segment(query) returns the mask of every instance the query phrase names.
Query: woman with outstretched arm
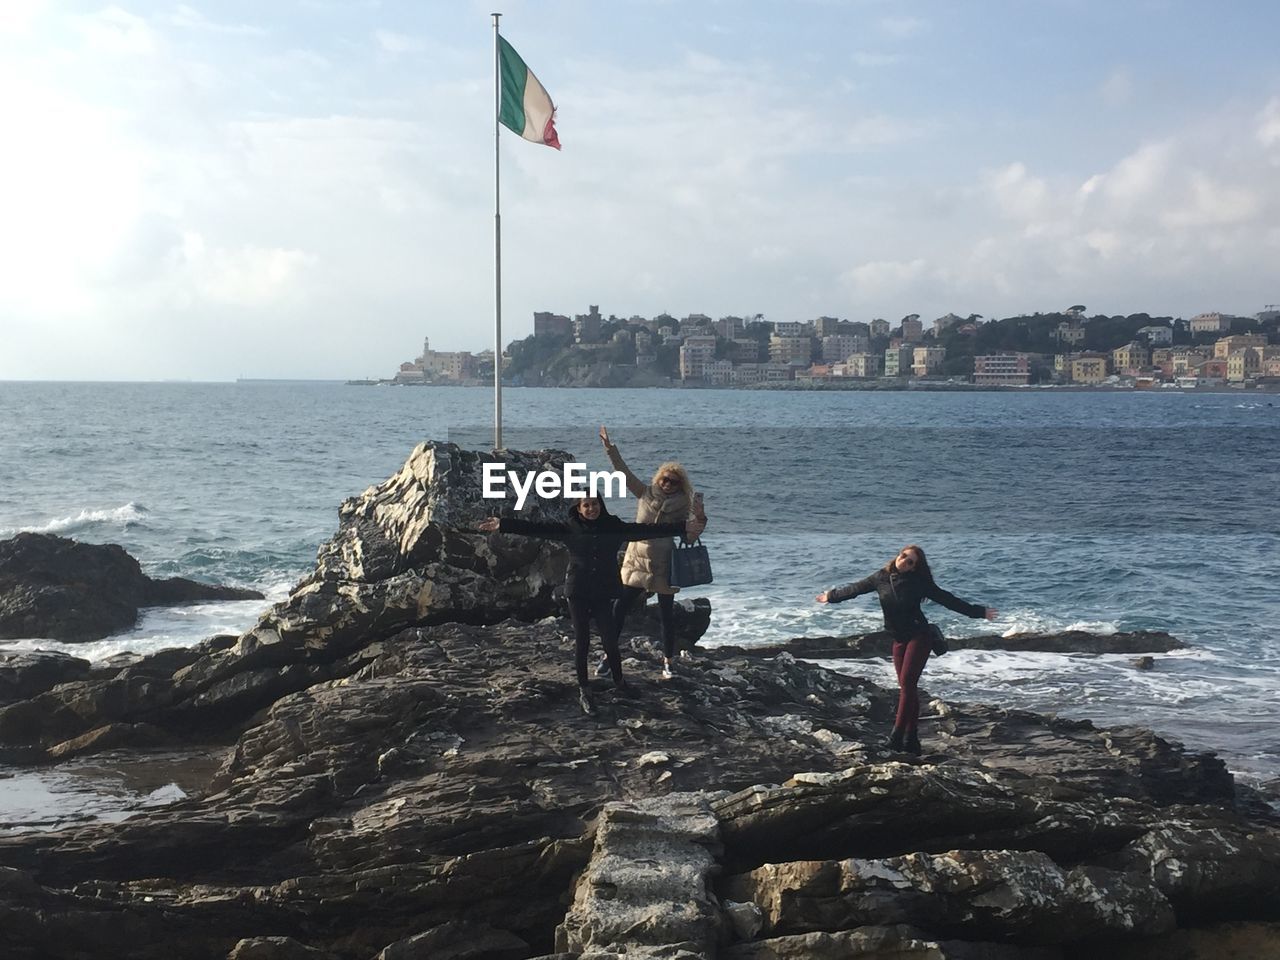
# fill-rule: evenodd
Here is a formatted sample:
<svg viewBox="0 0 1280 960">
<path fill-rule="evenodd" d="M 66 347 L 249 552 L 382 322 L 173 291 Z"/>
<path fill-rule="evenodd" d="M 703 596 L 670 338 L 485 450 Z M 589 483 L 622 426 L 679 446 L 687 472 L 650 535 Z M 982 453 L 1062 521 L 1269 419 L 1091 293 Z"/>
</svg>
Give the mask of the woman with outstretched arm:
<svg viewBox="0 0 1280 960">
<path fill-rule="evenodd" d="M 919 712 L 917 685 L 931 650 L 932 640 L 929 623 L 920 609 L 923 600 L 929 599 L 967 617 L 994 620 L 998 615 L 995 609 L 969 603 L 942 589 L 935 583 L 922 547 L 913 544 L 905 547 L 885 566 L 862 580 L 817 594 L 818 603 L 835 603 L 873 592 L 879 597 L 886 628 L 893 638 L 892 655 L 900 690 L 895 722 L 890 741 L 891 749 L 920 755 L 921 749 L 917 727 Z"/>
<path fill-rule="evenodd" d="M 595 620 L 617 691 L 626 696 L 634 692 L 623 678 L 618 645 L 618 631 L 613 613 L 613 604 L 621 592 L 618 555 L 623 544 L 658 537 L 670 537 L 686 533 L 685 523 L 628 524 L 609 513 L 598 497 L 583 497 L 570 512 L 566 520 L 559 523 L 532 522 L 517 518 L 489 518 L 478 524 L 479 531 L 508 533 L 558 540 L 566 545 L 569 555 L 564 588 L 575 635 L 575 666 L 579 689 L 579 702 L 584 713 L 595 714 L 595 705 L 588 686 L 587 667 L 591 619 Z"/>
</svg>

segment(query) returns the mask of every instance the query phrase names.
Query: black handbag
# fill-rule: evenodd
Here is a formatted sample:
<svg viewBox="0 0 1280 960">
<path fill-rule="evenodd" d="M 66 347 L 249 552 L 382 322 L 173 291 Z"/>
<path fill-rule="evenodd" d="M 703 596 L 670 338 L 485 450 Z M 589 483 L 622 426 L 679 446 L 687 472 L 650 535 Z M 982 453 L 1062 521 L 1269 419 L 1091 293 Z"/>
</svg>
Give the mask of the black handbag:
<svg viewBox="0 0 1280 960">
<path fill-rule="evenodd" d="M 670 562 L 669 582 L 672 587 L 686 587 L 714 582 L 707 549 L 699 540 L 691 544 L 677 544 L 673 549 Z"/>
<path fill-rule="evenodd" d="M 933 655 L 938 656 L 948 653 L 949 648 L 947 642 L 939 627 L 933 624 L 929 624 L 928 631 Z"/>
</svg>

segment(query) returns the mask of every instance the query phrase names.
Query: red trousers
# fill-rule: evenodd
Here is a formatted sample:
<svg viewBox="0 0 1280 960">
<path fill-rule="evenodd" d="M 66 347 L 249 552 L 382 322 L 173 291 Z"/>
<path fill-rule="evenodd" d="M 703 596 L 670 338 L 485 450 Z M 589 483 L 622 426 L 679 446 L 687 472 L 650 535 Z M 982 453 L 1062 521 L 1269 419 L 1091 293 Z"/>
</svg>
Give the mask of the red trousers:
<svg viewBox="0 0 1280 960">
<path fill-rule="evenodd" d="M 919 715 L 919 703 L 917 685 L 931 651 L 931 641 L 927 634 L 921 634 L 907 642 L 895 641 L 892 648 L 893 661 L 900 690 L 895 726 L 908 731 L 916 729 Z"/>
</svg>

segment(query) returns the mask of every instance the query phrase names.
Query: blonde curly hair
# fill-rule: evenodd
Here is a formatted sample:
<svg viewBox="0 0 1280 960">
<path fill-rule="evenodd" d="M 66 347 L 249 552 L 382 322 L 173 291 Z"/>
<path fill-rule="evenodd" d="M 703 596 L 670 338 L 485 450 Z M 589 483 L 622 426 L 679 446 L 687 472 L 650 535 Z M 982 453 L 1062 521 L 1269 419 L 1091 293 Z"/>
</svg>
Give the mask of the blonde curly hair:
<svg viewBox="0 0 1280 960">
<path fill-rule="evenodd" d="M 681 491 L 692 501 L 694 490 L 686 469 L 678 461 L 669 461 L 661 464 L 655 472 L 651 481 L 651 487 L 658 487 L 659 478 L 665 475 L 674 475 L 679 479 Z"/>
</svg>

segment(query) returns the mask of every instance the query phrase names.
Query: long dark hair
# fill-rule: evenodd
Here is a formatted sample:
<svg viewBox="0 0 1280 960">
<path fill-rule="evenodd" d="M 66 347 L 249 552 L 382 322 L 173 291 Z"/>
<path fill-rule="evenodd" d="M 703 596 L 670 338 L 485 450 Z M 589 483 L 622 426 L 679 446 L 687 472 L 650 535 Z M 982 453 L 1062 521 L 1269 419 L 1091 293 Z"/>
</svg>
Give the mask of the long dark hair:
<svg viewBox="0 0 1280 960">
<path fill-rule="evenodd" d="M 909 544 L 901 549 L 884 567 L 885 571 L 891 573 L 895 572 L 895 563 L 897 556 L 908 550 L 912 551 L 916 554 L 917 560 L 916 565 L 911 572 L 921 577 L 927 585 L 933 586 L 934 582 L 933 575 L 923 548 L 915 544 Z"/>
<path fill-rule="evenodd" d="M 593 522 L 597 522 L 611 516 L 605 501 L 602 497 L 595 497 L 588 495 L 573 502 L 569 508 L 568 514 L 568 518 L 581 521 L 586 522 L 580 512 L 580 506 L 587 500 L 591 499 L 599 503 L 600 507 L 600 516 Z"/>
</svg>

